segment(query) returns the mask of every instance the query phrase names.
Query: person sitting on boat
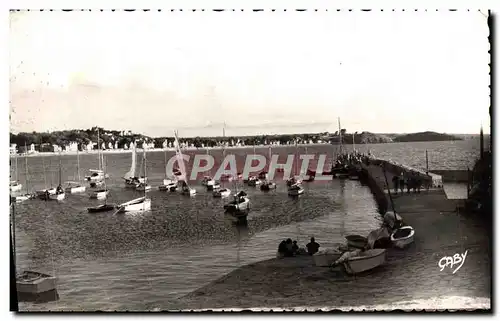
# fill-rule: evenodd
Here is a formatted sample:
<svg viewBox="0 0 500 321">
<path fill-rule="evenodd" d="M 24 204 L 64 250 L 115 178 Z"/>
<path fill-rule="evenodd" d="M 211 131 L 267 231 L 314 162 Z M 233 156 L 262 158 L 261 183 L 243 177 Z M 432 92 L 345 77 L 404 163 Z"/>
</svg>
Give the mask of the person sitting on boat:
<svg viewBox="0 0 500 321">
<path fill-rule="evenodd" d="M 290 257 L 294 255 L 293 248 L 293 243 L 291 239 L 289 237 L 286 241 L 286 250 L 285 255 L 286 257 Z"/>
<path fill-rule="evenodd" d="M 284 240 L 281 242 L 280 243 L 278 249 L 278 255 L 281 257 L 285 256 L 286 250 L 287 250 L 286 245 L 286 241 Z"/>
<path fill-rule="evenodd" d="M 316 242 L 314 237 L 311 237 L 310 242 L 306 246 L 308 254 L 312 256 L 313 255 L 318 252 L 320 246 L 321 245 Z"/>
<path fill-rule="evenodd" d="M 293 254 L 298 254 L 299 246 L 298 247 L 297 242 L 298 241 L 294 240 L 292 246 L 292 250 Z"/>
<path fill-rule="evenodd" d="M 64 191 L 61 185 L 58 185 L 56 189 L 56 194 L 62 194 Z"/>
</svg>

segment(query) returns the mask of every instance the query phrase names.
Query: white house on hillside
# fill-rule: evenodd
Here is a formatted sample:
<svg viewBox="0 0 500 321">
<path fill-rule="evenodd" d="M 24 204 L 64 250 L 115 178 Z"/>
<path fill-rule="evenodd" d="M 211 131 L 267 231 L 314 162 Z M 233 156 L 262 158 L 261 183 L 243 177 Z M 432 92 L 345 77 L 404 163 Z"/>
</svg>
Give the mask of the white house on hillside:
<svg viewBox="0 0 500 321">
<path fill-rule="evenodd" d="M 65 151 L 76 152 L 78 149 L 78 143 L 76 142 L 71 142 L 64 147 Z"/>
<path fill-rule="evenodd" d="M 17 144 L 11 144 L 10 147 L 10 155 L 14 155 L 17 154 Z"/>
</svg>

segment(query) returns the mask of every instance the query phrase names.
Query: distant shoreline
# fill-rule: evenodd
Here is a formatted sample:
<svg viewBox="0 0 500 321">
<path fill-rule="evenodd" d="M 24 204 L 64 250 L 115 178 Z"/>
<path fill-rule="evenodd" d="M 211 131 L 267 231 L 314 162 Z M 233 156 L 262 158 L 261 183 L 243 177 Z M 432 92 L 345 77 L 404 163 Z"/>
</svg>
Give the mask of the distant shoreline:
<svg viewBox="0 0 500 321">
<path fill-rule="evenodd" d="M 255 146 L 231 146 L 225 147 L 226 150 L 237 149 L 253 149 L 254 147 L 257 149 L 268 148 L 270 147 L 274 149 L 277 148 L 287 148 L 294 147 L 294 145 L 257 145 Z M 64 156 L 76 156 L 77 154 L 84 155 L 97 155 L 99 152 L 99 150 L 92 150 L 90 151 L 81 151 L 77 153 L 76 151 L 62 151 L 60 154 Z M 59 155 L 59 152 L 35 152 L 37 153 L 23 154 L 17 154 L 18 157 L 34 157 L 51 156 L 55 156 Z M 221 150 L 225 148 L 222 147 L 216 146 L 218 147 L 202 147 L 198 148 L 194 147 L 184 148 L 180 149 L 184 152 L 189 151 Z M 131 153 L 133 150 L 115 149 L 110 150 L 101 150 L 100 152 L 103 154 L 124 154 Z M 338 146 L 333 144 L 325 143 L 314 143 L 312 144 L 298 144 L 299 147 L 322 146 Z M 175 152 L 175 148 L 169 148 L 165 149 L 161 148 L 155 148 L 153 149 L 148 149 L 147 152 L 165 152 L 165 150 L 169 152 Z M 137 148 L 137 152 L 141 152 L 144 150 L 141 148 Z M 13 158 L 17 155 L 10 155 L 11 158 Z"/>
</svg>

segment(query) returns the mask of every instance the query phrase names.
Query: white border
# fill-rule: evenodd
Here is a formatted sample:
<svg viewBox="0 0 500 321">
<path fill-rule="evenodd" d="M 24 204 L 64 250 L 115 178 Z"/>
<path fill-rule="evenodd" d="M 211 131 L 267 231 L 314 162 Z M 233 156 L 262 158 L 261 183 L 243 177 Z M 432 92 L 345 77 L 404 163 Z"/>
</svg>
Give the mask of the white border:
<svg viewBox="0 0 500 321">
<path fill-rule="evenodd" d="M 122 0 L 110 0 L 106 1 L 98 0 L 83 0 L 79 1 L 61 0 L 11 0 L 0 2 L 1 9 L 0 13 L 1 43 L 0 47 L 1 57 L 4 62 L 1 66 L 0 89 L 0 99 L 5 116 L 0 119 L 4 128 L 9 128 L 8 108 L 8 78 L 4 75 L 8 75 L 8 8 L 50 8 L 54 9 L 63 8 L 101 8 L 106 9 L 117 8 L 147 8 L 210 9 L 214 8 L 239 9 L 294 9 L 298 8 L 313 9 L 362 9 L 366 8 L 387 9 L 423 9 L 448 8 L 465 9 L 488 8 L 495 12 L 500 12 L 500 1 L 486 0 L 467 1 L 461 0 L 450 0 L 442 1 L 430 0 L 408 1 L 395 0 L 377 1 L 360 0 L 352 1 L 341 1 L 311 0 L 306 1 L 290 0 L 260 0 L 246 1 L 224 0 L 213 1 L 201 0 L 144 0 L 140 1 Z M 1 301 L 3 306 L 2 311 L 9 319 L 14 317 L 13 313 L 8 313 L 9 307 L 9 288 L 8 284 L 9 266 L 4 262 L 1 266 L 1 273 L 4 284 Z M 4 225 L 1 257 L 6 261 L 8 254 L 8 214 L 5 210 L 2 222 Z M 7 155 L 1 158 L 2 165 L 5 170 L 0 178 L 0 188 L 6 190 L 2 193 L 7 196 L 8 166 Z M 4 152 L 8 153 L 9 142 L 5 132 L 4 135 L 0 135 Z M 65 315 L 72 318 L 76 317 L 88 319 L 96 317 L 100 319 L 108 318 L 110 315 L 99 315 L 77 316 Z M 7 209 L 7 199 L 4 195 L 0 200 L 6 204 L 2 207 Z M 286 315 L 286 319 L 302 317 L 301 315 Z M 36 318 L 52 319 L 52 315 L 42 316 Z M 213 315 L 201 315 L 200 317 L 217 318 Z M 500 192 L 496 190 L 495 196 L 498 200 Z M 241 315 L 231 315 L 230 318 L 241 317 Z M 498 230 L 498 218 L 494 229 Z M 497 253 L 497 246 L 495 246 L 494 258 Z M 495 294 L 499 293 L 495 284 Z M 168 318 L 178 317 L 169 314 Z M 345 316 L 335 315 L 336 318 Z M 264 317 L 278 317 L 269 315 Z M 383 315 L 376 315 L 380 317 L 387 317 Z M 494 149 L 498 148 L 495 143 Z M 495 73 L 499 73 L 497 68 Z"/>
</svg>

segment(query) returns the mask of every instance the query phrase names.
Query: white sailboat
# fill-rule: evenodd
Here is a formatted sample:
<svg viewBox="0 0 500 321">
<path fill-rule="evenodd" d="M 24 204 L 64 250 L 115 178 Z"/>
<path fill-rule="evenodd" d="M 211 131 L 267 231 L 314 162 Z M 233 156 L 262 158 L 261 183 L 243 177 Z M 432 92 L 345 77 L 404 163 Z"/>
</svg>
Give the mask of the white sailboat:
<svg viewBox="0 0 500 321">
<path fill-rule="evenodd" d="M 264 171 L 260 173 L 259 178 L 263 179 L 265 180 L 261 186 L 260 189 L 263 191 L 268 191 L 272 189 L 276 189 L 276 183 L 273 182 L 268 179 L 268 171 Z M 271 165 L 272 155 L 272 149 L 270 145 L 269 147 L 268 167 L 269 169 Z"/>
<path fill-rule="evenodd" d="M 231 190 L 227 188 L 224 187 L 224 182 L 226 181 L 221 181 L 222 185 L 222 187 L 220 186 L 216 186 L 219 187 L 215 189 L 213 193 L 213 197 L 218 198 L 222 198 L 229 197 L 231 194 Z M 223 155 L 223 161 L 225 158 L 225 149 L 223 146 L 223 152 L 222 157 Z M 215 184 L 219 185 L 216 183 L 215 183 Z"/>
<path fill-rule="evenodd" d="M 224 205 L 225 212 L 230 214 L 234 217 L 238 219 L 242 219 L 246 218 L 250 210 L 250 199 L 245 191 L 238 191 L 238 187 L 237 185 L 238 183 L 235 179 L 235 193 L 233 196 L 233 201 L 230 202 Z"/>
<path fill-rule="evenodd" d="M 166 147 L 164 152 L 165 164 L 165 177 L 163 180 L 163 184 L 158 187 L 160 191 L 165 191 L 174 192 L 177 188 L 177 178 L 173 175 L 169 175 L 167 167 L 167 162 L 168 164 L 167 157 L 167 152 Z"/>
<path fill-rule="evenodd" d="M 92 191 L 90 195 L 90 199 L 100 199 L 98 200 L 106 199 L 110 192 L 106 187 L 106 185 L 105 180 L 101 181 L 103 182 L 104 188 Z M 105 173 L 106 166 L 104 164 L 104 157 L 102 161 L 103 167 L 103 173 Z"/>
<path fill-rule="evenodd" d="M 28 169 L 28 158 L 26 154 L 25 156 L 25 190 L 26 190 L 25 194 L 20 195 L 12 196 L 13 201 L 18 202 L 22 202 L 29 199 L 31 199 L 35 196 L 31 193 L 29 193 L 28 182 L 28 174 L 29 176 Z"/>
<path fill-rule="evenodd" d="M 54 200 L 61 201 L 65 199 L 65 193 L 63 188 L 62 187 L 62 170 L 61 157 L 61 153 L 59 156 L 59 183 L 54 194 L 49 194 L 49 198 L 50 200 Z"/>
<path fill-rule="evenodd" d="M 56 188 L 48 188 L 46 171 L 45 162 L 45 156 L 42 156 L 42 165 L 44 176 L 45 189 L 37 190 L 36 193 L 37 197 L 44 200 L 49 200 L 49 195 L 52 195 L 56 193 Z"/>
<path fill-rule="evenodd" d="M 121 204 L 117 206 L 118 210 L 117 213 L 134 212 L 142 212 L 151 210 L 151 199 L 146 197 L 146 192 L 144 189 L 144 196 Z M 144 169 L 145 174 L 146 172 L 146 161 L 144 161 L 143 163 Z"/>
<path fill-rule="evenodd" d="M 108 204 L 107 201 L 108 196 L 110 192 L 108 188 L 107 190 L 106 183 L 106 182 L 104 179 L 104 189 L 100 191 L 97 191 L 93 192 L 97 194 L 95 198 L 100 199 L 98 200 L 104 199 L 104 203 L 94 207 L 87 208 L 88 213 L 94 213 L 110 211 L 116 208 L 117 207 L 113 204 Z M 103 166 L 104 171 L 106 170 L 107 166 L 106 167 L 107 163 L 105 163 L 103 158 L 103 164 L 106 164 L 106 165 Z"/>
<path fill-rule="evenodd" d="M 143 182 L 140 182 L 136 184 L 136 188 L 134 188 L 138 191 L 141 191 L 146 192 L 150 191 L 152 187 L 147 183 L 147 179 L 146 164 L 147 164 L 146 159 L 146 149 L 144 146 L 143 151 L 143 159 L 142 161 L 144 165 L 144 178 Z"/>
<path fill-rule="evenodd" d="M 90 186 L 94 188 L 98 187 L 103 185 L 103 180 L 109 178 L 109 176 L 104 174 L 104 172 L 101 165 L 103 161 L 101 151 L 99 128 L 97 128 L 97 133 L 98 139 L 97 137 L 98 153 L 98 170 L 90 169 L 91 175 L 86 176 L 85 178 L 90 182 Z"/>
<path fill-rule="evenodd" d="M 85 186 L 81 184 L 80 167 L 79 155 L 79 151 L 77 147 L 77 171 L 78 181 L 76 182 L 70 182 L 72 181 L 67 182 L 67 187 L 65 188 L 65 192 L 68 193 L 72 194 L 85 192 L 86 188 Z"/>
<path fill-rule="evenodd" d="M 289 188 L 292 188 L 292 186 L 296 185 L 298 185 L 294 187 L 293 188 L 294 190 L 298 188 L 296 187 L 299 186 L 300 186 L 302 182 L 302 180 L 299 176 L 298 165 L 298 159 L 297 155 L 298 151 L 298 143 L 299 142 L 295 141 L 295 145 L 296 149 L 294 157 L 294 176 L 288 179 L 286 183 Z"/>
<path fill-rule="evenodd" d="M 125 187 L 130 188 L 136 188 L 137 184 L 140 183 L 145 183 L 145 181 L 144 177 L 137 177 L 136 174 L 136 167 L 137 157 L 136 144 L 132 142 L 130 147 L 132 150 L 132 157 L 130 170 L 122 177 L 125 181 Z"/>
<path fill-rule="evenodd" d="M 178 179 L 180 184 L 181 184 L 181 194 L 186 195 L 193 196 L 197 193 L 196 189 L 190 187 L 188 183 L 187 182 L 187 174 L 183 157 L 180 147 L 177 131 L 174 131 L 175 141 L 174 143 L 176 151 L 177 162 L 179 167 L 180 175 L 178 175 Z"/>
<path fill-rule="evenodd" d="M 16 151 L 15 158 L 15 180 L 10 182 L 10 192 L 18 192 L 22 190 L 22 184 L 19 183 L 18 178 L 18 156 Z"/>
</svg>

